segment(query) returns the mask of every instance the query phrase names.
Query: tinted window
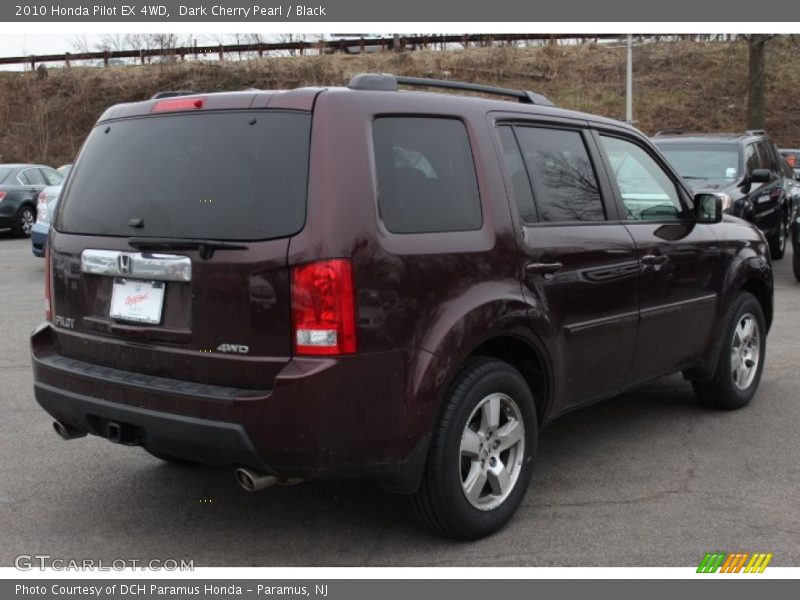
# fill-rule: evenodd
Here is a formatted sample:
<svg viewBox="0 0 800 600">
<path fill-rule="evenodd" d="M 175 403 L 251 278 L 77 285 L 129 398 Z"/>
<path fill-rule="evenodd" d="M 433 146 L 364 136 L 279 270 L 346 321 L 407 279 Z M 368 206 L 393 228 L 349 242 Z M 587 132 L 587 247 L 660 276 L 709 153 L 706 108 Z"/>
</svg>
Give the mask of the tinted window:
<svg viewBox="0 0 800 600">
<path fill-rule="evenodd" d="M 760 168 L 760 159 L 758 155 L 754 144 L 748 144 L 745 149 L 746 171 L 748 173 L 752 173 L 753 170 Z"/>
<path fill-rule="evenodd" d="M 503 148 L 505 160 L 515 201 L 522 221 L 532 223 L 539 220 L 535 206 L 530 182 L 519 147 L 512 128 L 505 126 L 498 129 Z"/>
<path fill-rule="evenodd" d="M 661 151 L 676 171 L 686 179 L 719 179 L 734 180 L 739 176 L 740 166 L 739 151 L 738 144 L 681 144 L 669 143 L 667 144 L 658 144 Z"/>
<path fill-rule="evenodd" d="M 0 183 L 2 183 L 12 174 L 14 170 L 10 168 L 4 167 L 0 167 Z"/>
<path fill-rule="evenodd" d="M 58 172 L 54 169 L 50 168 L 41 168 L 40 170 L 42 174 L 47 185 L 54 186 L 61 185 L 64 177 Z"/>
<path fill-rule="evenodd" d="M 228 112 L 157 116 L 102 124 L 93 130 L 72 173 L 56 226 L 60 230 L 72 233 L 252 240 L 289 236 L 299 231 L 305 220 L 306 192 L 309 154 L 310 114 L 264 111 L 250 112 Z M 142 219 L 145 225 L 138 230 L 127 227 L 130 219 Z"/>
<path fill-rule="evenodd" d="M 518 126 L 515 130 L 533 187 L 533 194 L 541 222 L 601 221 L 606 219 L 595 174 L 580 132 L 572 131 Z"/>
<path fill-rule="evenodd" d="M 19 177 L 20 181 L 22 181 L 24 185 L 46 185 L 44 180 L 38 168 L 31 168 L 25 170 L 20 173 Z"/>
<path fill-rule="evenodd" d="M 396 233 L 415 233 L 480 229 L 482 220 L 477 180 L 469 140 L 465 126 L 460 120 L 436 118 L 390 117 L 375 119 L 373 126 L 373 139 L 378 185 L 378 200 L 381 219 L 389 231 Z"/>
<path fill-rule="evenodd" d="M 614 137 L 600 136 L 601 143 L 608 157 L 612 172 L 627 213 L 627 218 L 631 220 L 664 220 L 677 219 L 682 216 L 683 210 L 676 187 L 670 178 L 652 157 L 641 147 L 631 142 Z"/>
</svg>

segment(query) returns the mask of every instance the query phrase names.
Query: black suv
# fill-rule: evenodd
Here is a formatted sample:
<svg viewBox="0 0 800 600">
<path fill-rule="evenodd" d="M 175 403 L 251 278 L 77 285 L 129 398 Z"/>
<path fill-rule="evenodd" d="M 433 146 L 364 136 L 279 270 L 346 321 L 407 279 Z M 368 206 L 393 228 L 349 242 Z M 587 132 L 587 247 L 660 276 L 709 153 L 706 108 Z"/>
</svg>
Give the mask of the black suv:
<svg viewBox="0 0 800 600">
<path fill-rule="evenodd" d="M 247 491 L 283 482 L 324 477 L 364 477 L 406 496 L 416 516 L 434 531 L 469 539 L 492 533 L 510 519 L 530 485 L 539 430 L 558 416 L 667 374 L 683 371 L 703 404 L 729 410 L 747 405 L 759 386 L 772 314 L 772 274 L 766 242 L 755 226 L 722 212 L 718 196 L 692 193 L 644 135 L 617 121 L 556 108 L 538 94 L 466 84 L 367 74 L 355 77 L 349 87 L 203 94 L 124 104 L 107 110 L 87 139 L 60 200 L 47 248 L 47 320 L 32 335 L 35 399 L 54 417 L 56 433 L 67 440 L 91 434 L 138 447 L 165 461 L 186 460 L 230 468 Z M 399 91 L 401 85 L 491 93 L 494 99 Z"/>
<path fill-rule="evenodd" d="M 657 133 L 653 141 L 675 168 L 696 192 L 712 193 L 721 199 L 724 211 L 752 222 L 763 232 L 769 244 L 770 252 L 774 259 L 782 259 L 785 249 L 787 232 L 791 211 L 791 203 L 784 192 L 782 158 L 773 140 L 762 130 L 752 130 L 742 134 L 685 134 L 679 131 L 669 131 Z"/>
</svg>

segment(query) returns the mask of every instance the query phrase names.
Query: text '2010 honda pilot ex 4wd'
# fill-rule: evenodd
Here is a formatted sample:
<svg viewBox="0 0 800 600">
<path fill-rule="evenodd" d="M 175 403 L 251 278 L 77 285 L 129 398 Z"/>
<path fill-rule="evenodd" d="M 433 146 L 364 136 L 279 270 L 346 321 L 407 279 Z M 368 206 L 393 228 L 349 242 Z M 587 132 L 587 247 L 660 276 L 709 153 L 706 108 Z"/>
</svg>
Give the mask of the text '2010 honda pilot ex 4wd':
<svg viewBox="0 0 800 600">
<path fill-rule="evenodd" d="M 447 536 L 472 539 L 494 532 L 510 519 L 530 485 L 539 430 L 558 415 L 664 375 L 682 371 L 704 404 L 731 410 L 748 404 L 759 384 L 772 312 L 772 266 L 763 236 L 752 224 L 722 213 L 718 196 L 693 195 L 645 136 L 617 121 L 555 108 L 538 94 L 464 84 L 366 74 L 355 77 L 348 87 L 177 96 L 111 107 L 100 119 L 81 151 L 57 211 L 48 247 L 47 320 L 31 336 L 36 399 L 56 421 L 55 429 L 65 439 L 91 434 L 139 447 L 164 460 L 186 460 L 232 468 L 244 489 L 260 489 L 282 480 L 361 476 L 404 495 L 423 524 Z M 406 85 L 478 90 L 483 97 L 397 90 Z"/>
</svg>

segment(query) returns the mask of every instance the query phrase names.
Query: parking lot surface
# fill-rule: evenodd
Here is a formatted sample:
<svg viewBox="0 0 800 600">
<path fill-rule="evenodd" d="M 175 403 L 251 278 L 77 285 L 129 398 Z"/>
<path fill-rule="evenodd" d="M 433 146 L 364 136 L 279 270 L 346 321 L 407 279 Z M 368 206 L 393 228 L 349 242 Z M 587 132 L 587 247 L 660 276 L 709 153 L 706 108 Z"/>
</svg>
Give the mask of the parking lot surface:
<svg viewBox="0 0 800 600">
<path fill-rule="evenodd" d="M 0 566 L 12 566 L 16 555 L 40 553 L 67 559 L 186 559 L 205 566 L 696 566 L 707 551 L 774 552 L 772 566 L 800 566 L 800 375 L 797 358 L 800 345 L 800 287 L 791 274 L 791 255 L 776 263 L 775 321 L 768 340 L 767 361 L 759 392 L 748 408 L 724 414 L 697 406 L 690 385 L 678 376 L 666 378 L 639 390 L 565 416 L 547 428 L 541 438 L 533 482 L 521 509 L 507 528 L 486 540 L 458 544 L 434 537 L 415 525 L 392 497 L 362 482 L 315 482 L 250 494 L 238 488 L 230 471 L 197 466 L 167 466 L 138 448 L 120 447 L 93 436 L 64 443 L 52 430 L 51 420 L 33 399 L 28 334 L 43 318 L 43 260 L 32 257 L 29 241 L 0 234 Z"/>
</svg>

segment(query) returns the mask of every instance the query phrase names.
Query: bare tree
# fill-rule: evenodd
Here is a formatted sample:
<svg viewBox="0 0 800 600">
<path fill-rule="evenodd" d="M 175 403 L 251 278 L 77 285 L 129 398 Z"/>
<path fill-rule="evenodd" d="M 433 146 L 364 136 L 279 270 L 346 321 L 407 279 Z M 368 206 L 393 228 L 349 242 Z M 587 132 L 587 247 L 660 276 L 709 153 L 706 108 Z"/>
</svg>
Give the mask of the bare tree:
<svg viewBox="0 0 800 600">
<path fill-rule="evenodd" d="M 749 64 L 748 80 L 747 85 L 748 89 L 747 108 L 747 129 L 763 129 L 765 125 L 766 101 L 766 69 L 765 50 L 766 44 L 774 35 L 752 34 L 744 36 L 748 44 Z"/>
</svg>

